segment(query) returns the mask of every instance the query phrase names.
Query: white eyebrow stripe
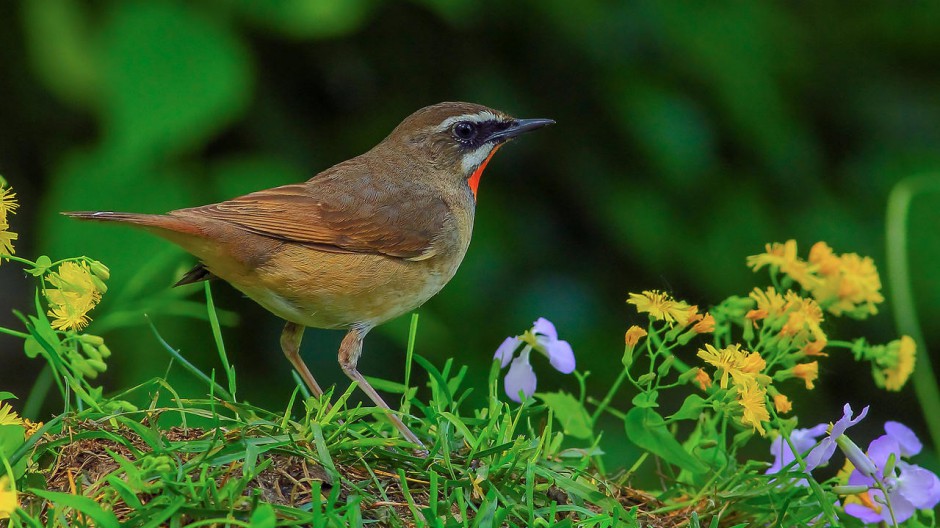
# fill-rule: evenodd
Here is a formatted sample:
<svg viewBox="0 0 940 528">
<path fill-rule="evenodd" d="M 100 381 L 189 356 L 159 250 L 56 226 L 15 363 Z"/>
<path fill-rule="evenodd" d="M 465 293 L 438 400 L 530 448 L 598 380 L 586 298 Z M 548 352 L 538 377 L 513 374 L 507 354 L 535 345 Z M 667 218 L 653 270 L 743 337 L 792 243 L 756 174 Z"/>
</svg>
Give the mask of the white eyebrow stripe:
<svg viewBox="0 0 940 528">
<path fill-rule="evenodd" d="M 459 116 L 455 116 L 445 119 L 435 130 L 439 132 L 446 130 L 454 124 L 461 121 L 473 122 L 477 123 L 482 122 L 500 120 L 501 118 L 492 112 L 488 111 L 482 111 L 475 114 L 467 114 Z"/>
</svg>

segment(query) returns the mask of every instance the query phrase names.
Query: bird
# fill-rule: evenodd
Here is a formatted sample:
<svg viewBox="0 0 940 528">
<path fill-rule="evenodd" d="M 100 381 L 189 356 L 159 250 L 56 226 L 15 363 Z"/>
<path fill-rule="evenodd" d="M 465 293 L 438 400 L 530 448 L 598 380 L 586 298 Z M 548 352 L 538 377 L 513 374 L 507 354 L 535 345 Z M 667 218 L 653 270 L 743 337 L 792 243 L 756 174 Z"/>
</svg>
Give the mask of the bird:
<svg viewBox="0 0 940 528">
<path fill-rule="evenodd" d="M 556 123 L 550 119 L 517 119 L 504 112 L 469 102 L 444 102 L 419 109 L 407 117 L 371 150 L 324 170 L 307 181 L 262 190 L 217 203 L 156 214 L 103 211 L 62 212 L 72 218 L 132 225 L 175 243 L 200 261 L 176 286 L 219 277 L 287 323 L 280 337 L 281 350 L 314 396 L 322 397 L 323 391 L 300 356 L 300 345 L 306 327 L 346 330 L 337 357 L 343 371 L 387 416 L 408 442 L 423 447 L 421 440 L 410 430 L 357 369 L 365 336 L 376 326 L 416 309 L 440 291 L 454 276 L 470 245 L 481 174 L 497 150 L 517 136 Z"/>
</svg>

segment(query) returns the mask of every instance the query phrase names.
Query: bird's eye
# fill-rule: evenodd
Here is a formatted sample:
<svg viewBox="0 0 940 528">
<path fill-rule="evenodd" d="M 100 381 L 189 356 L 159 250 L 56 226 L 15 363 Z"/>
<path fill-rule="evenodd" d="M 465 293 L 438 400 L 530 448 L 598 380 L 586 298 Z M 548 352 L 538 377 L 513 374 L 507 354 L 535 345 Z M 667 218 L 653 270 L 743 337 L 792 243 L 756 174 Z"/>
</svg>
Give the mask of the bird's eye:
<svg viewBox="0 0 940 528">
<path fill-rule="evenodd" d="M 471 141 L 477 134 L 477 127 L 472 122 L 458 122 L 453 129 L 454 134 L 457 139 L 466 142 Z"/>
</svg>

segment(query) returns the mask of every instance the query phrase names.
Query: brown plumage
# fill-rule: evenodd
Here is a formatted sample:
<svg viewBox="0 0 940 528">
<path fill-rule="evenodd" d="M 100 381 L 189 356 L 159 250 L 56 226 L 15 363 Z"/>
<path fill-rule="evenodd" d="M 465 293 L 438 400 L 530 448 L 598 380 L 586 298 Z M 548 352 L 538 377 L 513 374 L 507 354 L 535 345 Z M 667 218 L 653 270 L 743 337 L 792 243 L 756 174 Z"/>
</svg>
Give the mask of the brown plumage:
<svg viewBox="0 0 940 528">
<path fill-rule="evenodd" d="M 163 215 L 105 212 L 72 212 L 63 214 L 80 219 L 117 222 L 138 226 L 180 245 L 199 259 L 201 264 L 185 275 L 178 284 L 187 284 L 215 276 L 225 280 L 276 315 L 288 321 L 281 339 L 283 351 L 316 396 L 323 392 L 299 356 L 300 342 L 305 326 L 348 330 L 339 352 L 340 366 L 378 405 L 390 410 L 389 417 L 408 440 L 420 445 L 420 440 L 406 427 L 356 369 L 364 337 L 372 327 L 417 308 L 437 292 L 453 277 L 470 244 L 479 176 L 493 152 L 505 142 L 522 133 L 553 123 L 549 119 L 520 120 L 480 105 L 465 103 L 443 103 L 423 108 L 407 118 L 371 151 L 326 170 L 306 182 L 264 190 L 215 204 L 173 211 Z"/>
</svg>

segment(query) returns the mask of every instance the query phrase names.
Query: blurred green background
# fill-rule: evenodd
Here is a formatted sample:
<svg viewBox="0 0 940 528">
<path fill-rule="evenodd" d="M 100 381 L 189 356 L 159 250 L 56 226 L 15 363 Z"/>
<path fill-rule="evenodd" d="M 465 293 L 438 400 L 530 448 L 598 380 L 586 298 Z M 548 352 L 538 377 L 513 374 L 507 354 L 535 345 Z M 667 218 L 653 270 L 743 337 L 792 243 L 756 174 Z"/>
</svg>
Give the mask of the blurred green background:
<svg viewBox="0 0 940 528">
<path fill-rule="evenodd" d="M 940 168 L 940 4 L 934 3 L 757 2 L 666 2 L 285 0 L 127 1 L 30 0 L 0 3 L 0 171 L 12 184 L 24 205 L 13 219 L 18 255 L 88 255 L 110 264 L 113 278 L 89 332 L 104 334 L 115 353 L 105 386 L 115 390 L 164 374 L 168 359 L 145 324 L 147 312 L 166 339 L 204 369 L 218 364 L 207 323 L 169 312 L 200 312 L 201 288 L 168 289 L 194 259 L 161 240 L 131 229 L 73 222 L 56 214 L 65 210 L 95 209 L 158 212 L 216 201 L 262 188 L 301 180 L 372 147 L 412 110 L 444 100 L 471 100 L 523 117 L 552 117 L 558 124 L 503 149 L 482 182 L 473 245 L 454 281 L 422 308 L 416 351 L 440 365 L 451 356 L 470 366 L 468 381 L 480 399 L 494 349 L 506 336 L 524 331 L 539 316 L 549 317 L 572 344 L 593 396 L 601 396 L 619 369 L 625 329 L 641 319 L 624 302 L 627 292 L 658 288 L 703 307 L 767 281 L 744 267 L 744 256 L 760 252 L 765 242 L 796 238 L 804 256 L 813 242 L 825 239 L 837 251 L 871 255 L 884 270 L 884 211 L 888 192 L 900 178 Z M 223 331 L 239 377 L 240 397 L 273 407 L 284 405 L 293 389 L 288 366 L 277 346 L 282 323 L 221 282 L 215 285 L 217 305 L 239 319 Z M 839 417 L 842 403 L 873 406 L 872 431 L 886 418 L 899 419 L 926 433 L 910 386 L 898 395 L 877 391 L 867 369 L 841 353 L 821 362 L 822 384 L 812 393 L 790 386 L 804 426 Z M 914 284 L 923 322 L 940 318 L 938 196 L 919 198 L 912 211 Z M 371 333 L 360 365 L 365 374 L 401 381 L 408 320 L 405 316 Z M 347 386 L 334 356 L 342 333 L 309 330 L 302 351 L 322 384 Z M 0 387 L 25 397 L 40 365 L 22 357 L 20 340 L 0 335 Z M 14 263 L 0 266 L 0 324 L 17 327 L 10 309 L 30 309 L 33 285 Z M 888 303 L 879 316 L 865 323 L 831 323 L 830 333 L 885 342 L 897 337 Z M 540 390 L 577 390 L 576 381 L 537 363 Z M 620 424 L 610 429 L 605 447 L 616 457 L 629 457 Z M 199 389 L 188 376 L 173 375 L 182 391 Z M 940 327 L 927 323 L 927 342 L 940 340 Z"/>
</svg>

